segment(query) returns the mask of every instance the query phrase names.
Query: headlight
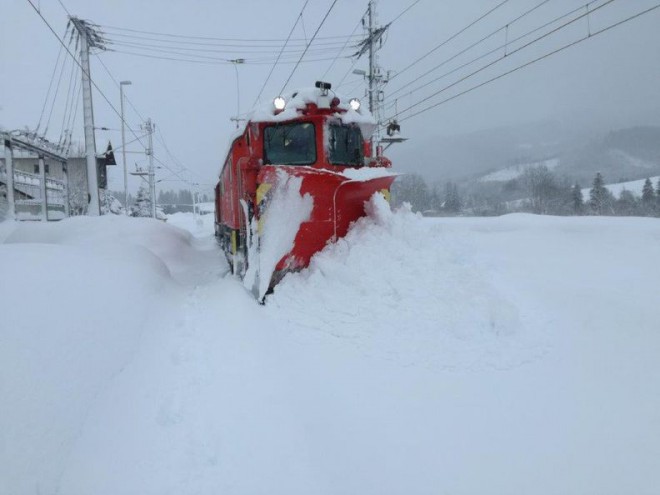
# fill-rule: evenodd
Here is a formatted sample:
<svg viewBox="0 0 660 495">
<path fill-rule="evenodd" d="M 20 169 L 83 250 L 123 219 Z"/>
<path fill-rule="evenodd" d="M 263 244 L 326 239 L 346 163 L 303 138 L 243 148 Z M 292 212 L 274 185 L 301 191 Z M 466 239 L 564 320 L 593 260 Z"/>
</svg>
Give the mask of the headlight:
<svg viewBox="0 0 660 495">
<path fill-rule="evenodd" d="M 281 96 L 277 96 L 273 101 L 274 106 L 276 110 L 284 110 L 286 103 L 285 99 Z"/>
<path fill-rule="evenodd" d="M 360 109 L 361 103 L 358 98 L 354 98 L 349 101 L 349 103 L 351 108 L 356 111 Z"/>
</svg>

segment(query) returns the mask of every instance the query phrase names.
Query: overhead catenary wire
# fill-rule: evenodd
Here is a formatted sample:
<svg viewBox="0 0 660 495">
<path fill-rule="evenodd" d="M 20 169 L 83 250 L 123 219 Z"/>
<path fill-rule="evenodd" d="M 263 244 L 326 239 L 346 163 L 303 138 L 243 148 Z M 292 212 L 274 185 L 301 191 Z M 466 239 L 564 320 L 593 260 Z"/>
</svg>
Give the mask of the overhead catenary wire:
<svg viewBox="0 0 660 495">
<path fill-rule="evenodd" d="M 398 98 L 410 96 L 416 92 L 448 76 L 457 72 L 466 67 L 495 53 L 501 52 L 517 42 L 526 38 L 531 35 L 564 19 L 583 10 L 585 5 L 582 5 L 543 24 L 526 32 L 525 33 L 494 48 L 456 67 L 455 68 L 436 77 L 400 96 Z M 395 95 L 402 89 L 412 84 L 468 51 L 485 39 L 491 37 L 493 33 L 474 44 L 461 51 L 437 65 L 411 82 L 392 92 L 391 95 Z M 504 59 L 512 54 L 512 52 L 507 52 L 497 60 L 499 61 Z M 603 0 L 592 0 L 586 5 L 590 5 Z M 394 107 L 394 103 L 389 103 L 386 108 Z"/>
<path fill-rule="evenodd" d="M 63 46 L 60 46 L 57 57 L 55 65 L 52 72 L 48 88 L 37 126 L 35 128 L 35 132 L 38 134 L 45 112 L 54 80 L 58 69 L 61 56 L 63 50 Z M 66 30 L 64 35 L 66 37 Z M 68 25 L 67 28 L 68 31 Z"/>
<path fill-rule="evenodd" d="M 437 91 L 400 111 L 399 113 L 403 113 L 416 107 L 441 93 L 446 91 L 472 77 L 491 67 L 512 55 L 521 51 L 562 30 L 576 22 L 614 2 L 616 0 L 607 0 L 603 4 L 598 6 L 589 12 L 582 14 L 547 32 L 540 36 L 491 62 L 485 65 Z"/>
<path fill-rule="evenodd" d="M 184 166 L 170 151 L 166 144 L 163 136 L 160 127 L 156 127 L 156 134 L 155 132 L 156 139 L 160 141 L 170 158 L 181 168 L 189 173 L 194 174 L 191 170 Z M 118 88 L 121 86 L 118 80 L 117 80 L 99 55 L 97 53 L 96 58 Z M 125 100 L 142 122 L 146 120 L 133 103 L 128 96 L 124 95 Z M 160 164 L 172 172 L 164 163 Z M 154 156 L 155 161 L 160 161 L 155 155 Z M 184 179 L 180 179 L 184 182 L 190 182 Z M 134 140 L 126 144 L 136 141 Z M 127 124 L 124 119 L 124 124 Z M 133 134 L 137 137 L 134 131 Z"/>
<path fill-rule="evenodd" d="M 415 0 L 415 1 L 401 12 L 388 23 L 388 24 L 392 24 L 400 18 L 410 10 L 422 0 Z"/>
<path fill-rule="evenodd" d="M 68 59 L 66 57 L 62 62 L 60 69 L 59 75 L 55 89 L 48 116 L 45 123 L 45 127 L 42 135 L 45 137 L 47 135 L 50 125 L 51 120 L 54 110 L 62 80 L 67 64 Z"/>
<path fill-rule="evenodd" d="M 284 51 L 302 52 L 307 44 L 282 43 L 282 45 L 270 43 L 257 45 L 253 44 L 227 43 L 183 42 L 153 38 L 126 36 L 115 34 L 103 33 L 104 39 L 117 43 L 126 43 L 139 44 L 147 46 L 161 47 L 165 47 L 190 50 L 215 49 L 212 51 L 227 51 L 236 52 L 240 51 L 249 52 L 278 53 L 284 47 L 288 46 L 289 50 Z M 347 39 L 346 41 L 328 42 L 314 42 L 315 47 L 330 49 L 339 47 L 343 45 L 347 42 L 357 42 L 357 39 Z"/>
<path fill-rule="evenodd" d="M 223 59 L 210 57 L 205 60 L 201 59 L 164 56 L 156 55 L 145 53 L 141 53 L 124 50 L 108 49 L 104 51 L 136 56 L 146 58 L 165 60 L 194 63 L 205 65 L 230 65 L 233 63 L 225 59 Z M 305 64 L 309 63 L 330 61 L 334 57 L 323 57 L 325 58 L 320 58 L 293 62 L 295 61 L 280 61 L 280 64 L 287 65 L 297 64 L 301 63 Z M 256 60 L 246 60 L 245 64 L 254 65 L 270 65 L 273 60 L 271 59 L 262 59 Z"/>
<path fill-rule="evenodd" d="M 281 49 L 281 50 L 273 64 L 253 104 L 254 107 L 259 100 L 263 92 L 273 73 L 275 68 L 279 62 L 283 52 L 289 41 L 307 5 L 309 0 L 305 0 L 300 12 L 295 21 L 290 31 L 288 36 Z"/>
<path fill-rule="evenodd" d="M 400 122 L 406 121 L 441 105 L 449 102 L 509 75 L 530 66 L 576 45 L 593 38 L 608 31 L 647 14 L 660 8 L 660 3 L 656 5 L 622 20 L 605 27 L 597 31 L 589 33 L 581 38 L 566 44 L 554 50 L 487 80 L 441 101 L 428 106 L 403 118 L 399 119 Z"/>
<path fill-rule="evenodd" d="M 390 78 L 390 81 L 394 79 L 420 62 L 436 51 L 450 42 L 484 19 L 507 3 L 510 0 L 502 0 L 501 2 L 458 31 L 420 57 L 415 60 L 407 66 L 400 70 Z"/>
<path fill-rule="evenodd" d="M 294 67 L 292 71 L 282 87 L 280 94 L 284 93 L 286 87 L 295 73 L 300 64 L 304 57 L 308 49 L 318 34 L 337 2 L 337 0 L 333 0 L 333 1 L 311 39 L 307 44 L 305 50 L 301 55 L 300 58 Z"/>
<path fill-rule="evenodd" d="M 121 33 L 101 31 L 104 37 L 111 39 L 117 39 L 136 42 L 151 42 L 161 44 L 165 43 L 170 44 L 184 46 L 217 47 L 250 49 L 257 48 L 269 48 L 275 51 L 279 50 L 285 44 L 301 51 L 308 42 L 307 40 L 285 42 L 286 40 L 269 41 L 267 40 L 255 40 L 251 42 L 234 40 L 221 41 L 199 41 L 162 38 Z M 359 41 L 360 35 L 356 35 L 349 38 L 341 38 L 334 41 L 319 41 L 320 38 L 316 38 L 314 45 L 334 47 L 342 45 L 346 40 L 355 42 Z"/>
<path fill-rule="evenodd" d="M 110 107 L 115 114 L 123 120 L 120 112 L 116 108 L 94 80 L 89 73 L 87 73 L 71 51 L 66 45 L 64 41 L 62 40 L 48 21 L 37 7 L 32 0 L 26 0 L 56 38 L 61 45 L 65 48 L 70 57 L 86 75 L 89 78 L 90 82 Z M 144 147 L 144 144 L 130 127 L 128 127 L 131 132 Z"/>
<path fill-rule="evenodd" d="M 66 97 L 62 119 L 60 135 L 59 142 L 61 144 L 66 132 L 66 122 L 68 119 L 68 114 L 71 112 L 74 105 L 73 99 L 77 86 L 79 73 L 75 64 L 72 64 L 72 67 L 70 75 L 69 84 L 67 90 Z"/>
<path fill-rule="evenodd" d="M 66 153 L 68 156 L 71 147 L 73 130 L 77 117 L 79 105 L 81 99 L 82 88 L 82 84 L 79 83 L 77 93 L 75 99 L 75 103 L 73 111 L 70 115 L 70 119 L 67 123 L 68 135 L 68 140 L 65 136 L 65 141 L 64 139 Z"/>
<path fill-rule="evenodd" d="M 389 96 L 391 97 L 418 81 L 424 77 L 483 43 L 497 34 L 511 26 L 537 10 L 552 0 L 543 0 L 542 2 L 529 9 L 508 22 L 504 25 L 493 31 L 467 47 L 441 62 L 414 79 L 394 90 L 389 92 Z M 547 26 L 572 14 L 583 8 L 582 6 L 546 24 L 514 40 L 508 41 L 505 45 L 511 44 L 527 35 L 531 34 L 537 30 Z M 594 3 L 600 0 L 593 0 L 589 3 Z M 412 90 L 409 94 L 417 90 Z"/>
<path fill-rule="evenodd" d="M 336 62 L 343 51 L 348 47 L 348 43 L 353 40 L 350 39 L 352 38 L 348 38 L 344 44 L 341 49 L 323 74 L 320 79 L 323 80 L 328 73 L 332 68 Z M 364 15 L 362 15 L 355 26 L 351 33 L 351 37 L 361 24 L 365 14 L 366 14 L 366 10 Z"/>
<path fill-rule="evenodd" d="M 43 16 L 39 10 L 35 7 L 31 0 L 27 0 L 61 44 L 67 51 L 73 60 L 79 66 L 81 70 L 84 70 L 81 64 L 71 52 L 64 44 L 64 43 L 55 32 L 50 24 Z M 97 90 L 106 101 L 110 107 L 119 117 L 124 124 L 127 124 L 124 117 L 114 106 L 88 73 L 87 75 L 91 82 Z M 186 179 L 182 178 L 179 174 L 174 172 L 155 155 L 151 149 L 151 151 L 153 158 L 162 165 L 180 178 L 183 182 L 188 182 Z M 135 138 L 132 142 L 138 141 L 143 147 L 145 146 L 140 137 L 128 124 L 127 127 L 131 133 Z M 109 70 L 105 64 L 102 64 L 111 76 L 114 82 L 118 84 L 115 78 L 111 74 Z M 134 106 L 133 109 L 138 113 Z M 62 3 L 62 6 L 66 9 Z"/>
<path fill-rule="evenodd" d="M 106 45 L 118 47 L 125 47 L 147 51 L 178 54 L 189 56 L 193 56 L 205 53 L 232 54 L 226 56 L 240 55 L 247 58 L 253 55 L 267 55 L 274 56 L 277 52 L 280 56 L 284 55 L 287 58 L 297 58 L 302 52 L 302 50 L 287 50 L 278 52 L 270 50 L 258 50 L 247 52 L 243 50 L 229 50 L 210 48 L 197 48 L 181 47 L 136 43 L 108 40 Z M 335 53 L 338 48 L 328 48 L 320 47 L 318 48 L 311 48 L 308 53 L 320 54 Z"/>
<path fill-rule="evenodd" d="M 95 24 L 104 31 L 109 30 L 114 30 L 137 33 L 148 34 L 172 38 L 190 39 L 197 40 L 222 41 L 250 43 L 250 42 L 261 43 L 285 42 L 287 39 L 279 38 L 225 38 L 191 35 L 186 35 L 131 29 L 114 26 Z M 315 37 L 319 40 L 327 40 L 336 39 L 343 40 L 347 37 L 341 35 L 337 36 Z M 307 38 L 291 38 L 288 42 L 298 42 L 304 45 L 308 43 Z"/>
</svg>

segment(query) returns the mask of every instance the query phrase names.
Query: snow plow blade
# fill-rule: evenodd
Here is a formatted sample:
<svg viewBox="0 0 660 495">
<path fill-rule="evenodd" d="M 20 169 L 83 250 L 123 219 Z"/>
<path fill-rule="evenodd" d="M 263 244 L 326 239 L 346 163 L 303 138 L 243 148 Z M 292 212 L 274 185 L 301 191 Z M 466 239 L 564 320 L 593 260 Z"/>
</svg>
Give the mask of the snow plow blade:
<svg viewBox="0 0 660 495">
<path fill-rule="evenodd" d="M 305 202 L 308 210 L 303 218 L 299 218 L 297 232 L 288 246 L 289 250 L 279 257 L 271 272 L 268 288 L 272 289 L 287 272 L 300 270 L 307 267 L 313 255 L 324 248 L 327 244 L 345 236 L 352 222 L 366 215 L 365 204 L 375 193 L 382 193 L 389 201 L 389 188 L 397 175 L 385 168 L 347 169 L 341 172 L 337 172 L 309 167 L 291 166 L 264 166 L 259 174 L 257 199 L 259 224 L 258 231 L 260 242 L 260 258 L 271 256 L 275 253 L 267 253 L 271 247 L 270 239 L 275 238 L 274 229 L 282 230 L 284 224 L 296 222 L 294 211 L 286 211 L 296 199 Z M 261 264 L 260 277 L 268 277 L 267 267 Z"/>
</svg>

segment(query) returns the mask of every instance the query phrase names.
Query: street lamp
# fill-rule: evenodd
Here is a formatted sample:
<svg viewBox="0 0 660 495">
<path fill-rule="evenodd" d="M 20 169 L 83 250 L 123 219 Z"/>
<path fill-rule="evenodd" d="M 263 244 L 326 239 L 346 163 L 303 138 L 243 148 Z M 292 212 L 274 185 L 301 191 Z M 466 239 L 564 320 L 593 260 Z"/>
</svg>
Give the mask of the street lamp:
<svg viewBox="0 0 660 495">
<path fill-rule="evenodd" d="M 124 200 L 125 215 L 129 215 L 128 206 L 128 187 L 126 154 L 125 131 L 124 106 L 124 100 L 123 87 L 126 85 L 130 85 L 133 83 L 130 81 L 120 81 L 120 97 L 121 119 L 122 152 L 123 160 L 124 188 Z"/>
<path fill-rule="evenodd" d="M 239 75 L 237 65 L 240 64 L 244 64 L 246 60 L 243 58 L 238 58 L 229 60 L 234 66 L 236 74 L 237 96 L 237 106 L 236 125 L 237 129 L 239 126 L 240 110 L 240 96 Z"/>
</svg>

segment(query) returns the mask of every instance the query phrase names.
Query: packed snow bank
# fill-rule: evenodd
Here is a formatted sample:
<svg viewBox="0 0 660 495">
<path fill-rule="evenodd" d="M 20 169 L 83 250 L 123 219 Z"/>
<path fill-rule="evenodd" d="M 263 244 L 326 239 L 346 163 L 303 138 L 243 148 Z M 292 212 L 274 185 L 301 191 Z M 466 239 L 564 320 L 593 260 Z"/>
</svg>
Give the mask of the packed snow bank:
<svg viewBox="0 0 660 495">
<path fill-rule="evenodd" d="M 78 437 L 91 405 L 99 393 L 130 361 L 138 348 L 143 328 L 154 310 L 166 297 L 165 290 L 172 284 L 167 264 L 173 266 L 177 252 L 184 248 L 188 234 L 150 222 L 108 217 L 100 219 L 73 219 L 55 224 L 15 223 L 3 224 L 1 228 L 4 243 L 0 245 L 0 272 L 4 275 L 0 288 L 0 393 L 3 403 L 0 424 L 1 493 L 52 493 Z"/>
<path fill-rule="evenodd" d="M 445 241 L 421 216 L 414 214 L 406 206 L 394 214 L 381 194 L 376 194 L 367 205 L 368 216 L 357 221 L 346 236 L 313 257 L 309 268 L 300 273 L 287 275 L 267 303 L 274 313 L 287 320 L 296 322 L 314 331 L 325 331 L 337 336 L 362 342 L 373 353 L 379 353 L 409 364 L 420 364 L 435 367 L 506 366 L 529 359 L 530 355 L 539 352 L 537 335 L 526 343 L 531 337 L 521 324 L 518 308 L 499 293 L 485 276 L 482 266 L 464 261 L 474 248 L 462 240 Z"/>
<path fill-rule="evenodd" d="M 409 493 L 580 495 L 655 494 L 660 481 L 656 463 L 660 455 L 660 375 L 657 301 L 659 220 L 634 218 L 559 218 L 517 215 L 494 218 L 424 219 L 404 209 L 392 213 L 378 196 L 369 205 L 369 217 L 359 221 L 344 240 L 318 254 L 307 271 L 287 277 L 262 307 L 228 271 L 218 249 L 212 246 L 214 229 L 196 225 L 192 215 L 175 217 L 177 224 L 194 232 L 194 238 L 159 222 L 141 225 L 86 218 L 92 241 L 76 238 L 68 221 L 49 226 L 40 243 L 0 244 L 0 270 L 11 275 L 12 287 L 0 286 L 0 312 L 13 327 L 0 326 L 0 493 L 94 495 L 361 493 L 375 495 Z M 0 224 L 0 238 L 14 235 L 17 226 Z"/>
</svg>

